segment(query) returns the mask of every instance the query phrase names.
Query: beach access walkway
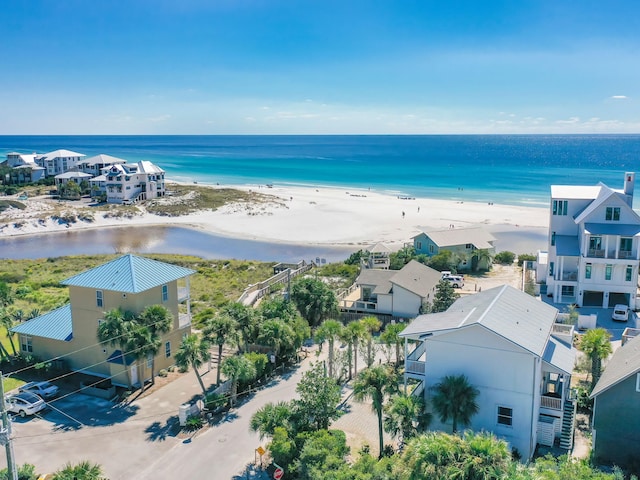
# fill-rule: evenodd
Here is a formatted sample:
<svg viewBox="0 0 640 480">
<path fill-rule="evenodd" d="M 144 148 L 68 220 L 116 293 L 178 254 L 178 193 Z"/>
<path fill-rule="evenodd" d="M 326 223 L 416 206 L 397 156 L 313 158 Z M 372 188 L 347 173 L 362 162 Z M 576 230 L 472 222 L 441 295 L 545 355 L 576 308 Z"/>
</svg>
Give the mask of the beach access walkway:
<svg viewBox="0 0 640 480">
<path fill-rule="evenodd" d="M 279 263 L 274 266 L 274 275 L 266 280 L 247 287 L 238 300 L 239 303 L 248 306 L 252 306 L 265 295 L 271 292 L 279 285 L 289 284 L 292 279 L 311 270 L 316 264 L 312 262 L 308 263 L 301 261 L 296 264 Z"/>
</svg>

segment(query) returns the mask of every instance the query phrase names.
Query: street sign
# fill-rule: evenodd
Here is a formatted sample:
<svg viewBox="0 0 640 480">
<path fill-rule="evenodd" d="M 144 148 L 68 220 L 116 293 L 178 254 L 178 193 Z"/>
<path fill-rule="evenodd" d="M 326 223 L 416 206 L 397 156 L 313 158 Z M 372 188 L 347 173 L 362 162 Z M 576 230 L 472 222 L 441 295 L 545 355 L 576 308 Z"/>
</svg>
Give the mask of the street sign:
<svg viewBox="0 0 640 480">
<path fill-rule="evenodd" d="M 273 476 L 274 480 L 280 480 L 282 479 L 284 474 L 284 469 L 281 467 L 277 467 L 273 474 Z"/>
<path fill-rule="evenodd" d="M 265 450 L 262 446 L 259 446 L 256 450 L 257 453 L 261 456 L 263 456 L 264 455 L 266 451 Z"/>
</svg>

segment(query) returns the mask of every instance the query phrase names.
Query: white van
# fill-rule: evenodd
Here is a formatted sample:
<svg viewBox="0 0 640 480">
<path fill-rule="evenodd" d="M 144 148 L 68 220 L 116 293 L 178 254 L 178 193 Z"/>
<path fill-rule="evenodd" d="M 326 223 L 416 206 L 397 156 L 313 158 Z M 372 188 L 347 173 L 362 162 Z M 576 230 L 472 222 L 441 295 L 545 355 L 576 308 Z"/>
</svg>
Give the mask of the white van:
<svg viewBox="0 0 640 480">
<path fill-rule="evenodd" d="M 442 280 L 447 281 L 451 283 L 452 287 L 457 288 L 462 288 L 464 285 L 464 279 L 462 276 L 454 275 L 446 275 L 448 276 L 442 278 Z"/>
</svg>

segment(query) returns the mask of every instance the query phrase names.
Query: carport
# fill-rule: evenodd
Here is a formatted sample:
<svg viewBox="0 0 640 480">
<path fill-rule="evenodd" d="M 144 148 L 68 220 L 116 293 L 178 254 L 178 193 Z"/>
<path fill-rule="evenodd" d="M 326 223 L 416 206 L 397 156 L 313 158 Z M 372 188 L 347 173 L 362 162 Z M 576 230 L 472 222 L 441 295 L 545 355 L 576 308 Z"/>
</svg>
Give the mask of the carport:
<svg viewBox="0 0 640 480">
<path fill-rule="evenodd" d="M 611 308 L 618 304 L 623 304 L 628 306 L 630 299 L 630 294 L 626 293 L 610 292 L 609 295 L 609 299 L 608 306 Z"/>
<path fill-rule="evenodd" d="M 583 302 L 582 306 L 587 307 L 602 307 L 603 305 L 604 292 L 600 291 L 587 291 L 585 290 L 583 294 Z"/>
</svg>

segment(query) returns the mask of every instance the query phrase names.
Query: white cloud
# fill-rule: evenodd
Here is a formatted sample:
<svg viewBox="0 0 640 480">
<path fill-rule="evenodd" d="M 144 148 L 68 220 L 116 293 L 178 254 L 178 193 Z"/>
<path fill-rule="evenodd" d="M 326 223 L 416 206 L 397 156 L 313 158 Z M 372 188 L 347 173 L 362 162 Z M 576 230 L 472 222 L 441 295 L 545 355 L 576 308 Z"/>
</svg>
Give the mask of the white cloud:
<svg viewBox="0 0 640 480">
<path fill-rule="evenodd" d="M 616 100 L 625 100 L 629 98 L 625 95 L 614 95 L 609 98 Z"/>
<path fill-rule="evenodd" d="M 167 114 L 163 115 L 161 115 L 156 117 L 152 117 L 148 118 L 149 121 L 154 122 L 163 122 L 169 120 L 171 117 L 171 115 Z"/>
</svg>

